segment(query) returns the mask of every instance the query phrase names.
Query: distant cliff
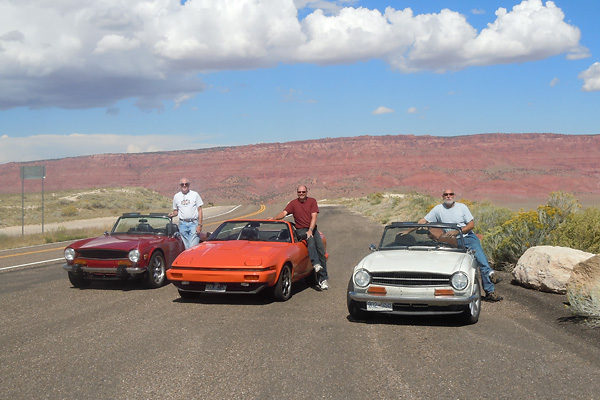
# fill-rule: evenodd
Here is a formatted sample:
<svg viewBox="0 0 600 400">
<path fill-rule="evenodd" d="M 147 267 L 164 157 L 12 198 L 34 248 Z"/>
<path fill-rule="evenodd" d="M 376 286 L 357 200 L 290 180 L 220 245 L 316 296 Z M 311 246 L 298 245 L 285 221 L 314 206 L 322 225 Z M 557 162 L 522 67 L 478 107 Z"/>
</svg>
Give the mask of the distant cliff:
<svg viewBox="0 0 600 400">
<path fill-rule="evenodd" d="M 45 191 L 84 188 L 131 186 L 143 186 L 171 196 L 176 190 L 179 178 L 185 176 L 191 180 L 193 189 L 198 190 L 206 201 L 221 204 L 268 202 L 281 201 L 293 197 L 296 184 L 307 183 L 311 195 L 318 198 L 353 197 L 379 191 L 394 190 L 414 190 L 437 195 L 448 186 L 471 199 L 544 199 L 552 191 L 563 190 L 582 196 L 600 197 L 600 135 L 535 134 L 488 134 L 448 137 L 420 136 L 364 136 L 181 151 L 127 154 L 109 154 L 0 165 L 0 193 L 19 193 L 21 189 L 20 165 L 45 165 L 47 177 L 44 183 Z M 42 190 L 39 180 L 27 180 L 26 192 Z"/>
</svg>

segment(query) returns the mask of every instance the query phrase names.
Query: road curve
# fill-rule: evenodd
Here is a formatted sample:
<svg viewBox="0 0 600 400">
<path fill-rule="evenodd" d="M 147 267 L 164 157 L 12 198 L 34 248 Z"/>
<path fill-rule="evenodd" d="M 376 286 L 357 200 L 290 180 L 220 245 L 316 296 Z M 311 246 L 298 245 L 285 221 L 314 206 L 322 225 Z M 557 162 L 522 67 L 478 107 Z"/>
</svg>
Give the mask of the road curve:
<svg viewBox="0 0 600 400">
<path fill-rule="evenodd" d="M 318 225 L 328 238 L 330 291 L 320 292 L 305 285 L 296 285 L 293 297 L 286 303 L 274 303 L 262 296 L 203 297 L 197 301 L 182 301 L 172 284 L 156 290 L 143 290 L 134 285 L 96 284 L 85 290 L 71 288 L 59 261 L 38 267 L 0 271 L 0 339 L 0 398 L 93 399 L 190 399 L 211 398 L 244 399 L 426 399 L 448 397 L 456 399 L 487 398 L 509 399 L 516 398 L 548 399 L 597 398 L 600 391 L 600 342 L 598 333 L 573 322 L 563 304 L 564 296 L 537 293 L 503 282 L 497 286 L 506 299 L 499 303 L 485 303 L 478 324 L 463 327 L 450 318 L 379 318 L 365 324 L 350 320 L 345 306 L 346 288 L 351 269 L 368 251 L 368 244 L 378 242 L 381 226 L 342 207 L 322 207 Z M 272 208 L 261 215 L 270 216 L 280 210 Z"/>
</svg>

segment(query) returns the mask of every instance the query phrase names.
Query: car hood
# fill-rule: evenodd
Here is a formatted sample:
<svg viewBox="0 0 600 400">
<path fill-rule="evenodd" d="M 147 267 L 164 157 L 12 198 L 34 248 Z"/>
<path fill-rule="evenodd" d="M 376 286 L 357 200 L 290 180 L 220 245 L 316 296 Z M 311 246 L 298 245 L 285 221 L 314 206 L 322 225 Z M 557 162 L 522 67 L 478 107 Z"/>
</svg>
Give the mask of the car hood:
<svg viewBox="0 0 600 400">
<path fill-rule="evenodd" d="M 466 257 L 471 257 L 470 255 L 461 252 L 439 251 L 401 250 L 387 250 L 375 252 L 365 257 L 356 268 L 363 268 L 371 272 L 407 271 L 416 272 L 433 272 L 450 274 L 460 269 Z"/>
<path fill-rule="evenodd" d="M 290 244 L 278 243 L 266 243 L 238 240 L 239 241 L 211 242 L 203 242 L 183 252 L 177 257 L 172 266 L 201 267 L 220 268 L 249 266 L 247 267 L 268 266 L 272 258 Z"/>
<path fill-rule="evenodd" d="M 111 235 L 109 236 L 103 236 L 95 238 L 87 239 L 76 242 L 70 246 L 76 249 L 100 249 L 123 250 L 130 250 L 139 247 L 141 242 L 150 243 L 161 241 L 156 235 L 138 235 L 134 236 L 130 235 Z"/>
</svg>

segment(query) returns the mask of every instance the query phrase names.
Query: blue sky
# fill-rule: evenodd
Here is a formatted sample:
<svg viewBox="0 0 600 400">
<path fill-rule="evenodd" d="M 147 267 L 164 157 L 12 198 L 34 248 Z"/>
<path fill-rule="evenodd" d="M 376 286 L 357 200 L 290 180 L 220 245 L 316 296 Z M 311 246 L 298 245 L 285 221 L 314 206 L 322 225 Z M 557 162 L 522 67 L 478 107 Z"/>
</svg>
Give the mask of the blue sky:
<svg viewBox="0 0 600 400">
<path fill-rule="evenodd" d="M 599 134 L 600 84 L 600 29 L 596 20 L 600 12 L 600 1 L 518 1 L 288 0 L 108 0 L 100 2 L 89 0 L 0 0 L 0 163 L 30 161 L 94 154 L 190 149 L 363 135 L 421 135 L 450 136 L 497 132 L 512 133 L 546 132 L 569 134 Z"/>
</svg>

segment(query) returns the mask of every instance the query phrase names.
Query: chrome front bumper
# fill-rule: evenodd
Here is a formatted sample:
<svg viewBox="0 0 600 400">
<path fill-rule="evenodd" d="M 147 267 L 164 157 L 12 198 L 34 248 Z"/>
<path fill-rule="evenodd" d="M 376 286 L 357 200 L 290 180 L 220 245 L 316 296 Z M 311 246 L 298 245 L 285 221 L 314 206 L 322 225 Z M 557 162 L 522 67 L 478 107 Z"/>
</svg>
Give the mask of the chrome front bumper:
<svg viewBox="0 0 600 400">
<path fill-rule="evenodd" d="M 357 293 L 353 291 L 349 291 L 348 296 L 353 300 L 361 302 L 366 302 L 370 301 L 382 303 L 407 304 L 435 306 L 467 305 L 476 300 L 477 299 L 476 295 L 466 296 L 468 297 L 436 296 L 424 296 L 420 297 L 371 295 L 367 293 Z"/>
<path fill-rule="evenodd" d="M 85 273 L 94 274 L 113 274 L 120 275 L 127 274 L 133 276 L 146 272 L 147 268 L 135 267 L 128 267 L 106 268 L 97 268 L 75 264 L 74 265 L 64 264 L 63 267 L 64 270 L 77 274 Z"/>
</svg>

